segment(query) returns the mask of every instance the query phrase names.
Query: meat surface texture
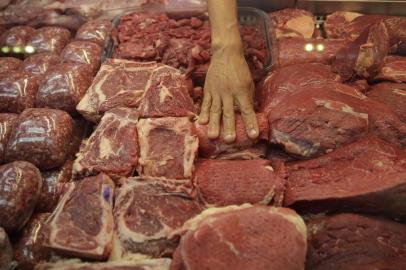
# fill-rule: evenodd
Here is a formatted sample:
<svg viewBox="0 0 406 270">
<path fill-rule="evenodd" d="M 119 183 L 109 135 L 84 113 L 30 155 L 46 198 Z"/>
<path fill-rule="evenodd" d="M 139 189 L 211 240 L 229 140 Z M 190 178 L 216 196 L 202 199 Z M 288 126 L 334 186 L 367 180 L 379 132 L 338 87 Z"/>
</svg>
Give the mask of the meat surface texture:
<svg viewBox="0 0 406 270">
<path fill-rule="evenodd" d="M 271 34 L 274 35 L 277 39 L 289 37 L 312 38 L 315 34 L 316 27 L 315 24 L 316 23 L 314 15 L 310 12 L 305 10 L 299 9 L 289 8 L 269 13 L 269 16 L 273 24 L 271 27 Z"/>
<path fill-rule="evenodd" d="M 76 40 L 89 41 L 93 42 L 103 47 L 105 46 L 105 44 L 109 38 L 112 25 L 111 21 L 109 20 L 90 20 L 81 26 L 77 31 L 75 37 Z"/>
<path fill-rule="evenodd" d="M 315 218 L 311 219 L 308 223 L 308 251 L 306 263 L 306 269 L 321 270 L 356 270 L 379 269 L 404 269 L 406 266 L 406 225 L 397 223 L 380 218 L 376 218 L 352 214 L 338 214 L 338 215 Z"/>
<path fill-rule="evenodd" d="M 35 33 L 35 29 L 29 26 L 25 26 L 21 25 L 22 26 L 16 26 L 9 29 L 1 35 L 0 40 L 0 44 L 3 46 L 15 47 L 19 46 L 22 47 L 26 46 L 28 42 L 34 34 Z"/>
<path fill-rule="evenodd" d="M 52 52 L 58 54 L 60 54 L 63 49 L 68 43 L 71 37 L 70 31 L 64 28 L 60 27 L 42 27 L 37 30 L 29 41 L 27 45 L 34 47 L 35 52 L 39 53 L 44 52 Z"/>
<path fill-rule="evenodd" d="M 376 80 L 380 80 L 396 82 L 400 83 L 405 82 L 406 84 L 406 57 L 404 56 L 387 56 L 385 59 L 385 63 L 379 74 L 373 79 Z"/>
<path fill-rule="evenodd" d="M 53 213 L 47 222 L 50 230 L 48 247 L 60 254 L 68 256 L 72 256 L 91 259 L 106 259 L 110 252 L 112 245 L 112 238 L 114 225 L 112 212 L 114 189 L 114 184 L 110 178 L 104 174 L 99 174 L 98 176 L 85 178 L 78 182 L 72 182 Z"/>
<path fill-rule="evenodd" d="M 197 156 L 198 144 L 198 138 L 194 129 L 194 126 L 187 117 L 178 118 L 172 117 L 164 117 L 166 118 L 146 119 L 140 119 L 137 125 L 140 152 L 137 171 L 141 176 L 162 177 L 173 179 L 191 179 L 194 167 L 193 165 L 194 161 Z"/>
<path fill-rule="evenodd" d="M 267 205 L 272 204 L 278 206 L 282 205 L 285 182 L 284 175 L 285 171 L 283 166 L 273 168 L 268 160 L 199 160 L 196 164 L 196 170 L 193 182 L 198 198 L 207 206 L 215 206 L 240 205 L 246 203 L 250 203 L 254 204 L 258 203 Z"/>
<path fill-rule="evenodd" d="M 14 232 L 20 230 L 26 223 L 32 214 L 40 194 L 42 186 L 42 178 L 39 170 L 35 166 L 30 163 L 22 161 L 17 161 L 0 166 L 0 227 L 2 227 L 9 232 Z"/>
<path fill-rule="evenodd" d="M 134 254 L 142 254 L 154 257 L 171 256 L 179 242 L 179 237 L 171 235 L 173 232 L 181 227 L 188 220 L 201 212 L 201 206 L 189 196 L 188 182 L 184 181 L 161 179 L 128 178 L 118 192 L 116 199 L 114 211 L 115 225 L 115 238 L 113 250 L 109 260 L 121 260 Z"/>
<path fill-rule="evenodd" d="M 62 263 L 49 263 L 39 264 L 34 270 L 169 270 L 171 261 L 170 259 L 162 258 L 160 259 L 146 259 L 141 262 L 133 261 L 110 262 L 102 263 Z"/>
<path fill-rule="evenodd" d="M 70 63 L 77 63 L 86 64 L 90 66 L 92 71 L 92 74 L 96 74 L 100 67 L 101 63 L 101 57 L 103 49 L 100 45 L 89 41 L 73 41 L 66 46 L 63 50 L 61 54 L 61 58 L 63 62 Z"/>
<path fill-rule="evenodd" d="M 93 175 L 102 172 L 117 180 L 121 177 L 131 176 L 135 172 L 138 161 L 138 157 L 139 151 L 137 129 L 138 115 L 133 109 L 127 108 L 116 108 L 107 112 L 103 117 L 100 123 L 92 134 L 90 138 L 83 143 L 75 161 L 73 168 L 73 172 L 76 178 L 87 175 Z"/>
<path fill-rule="evenodd" d="M 32 163 L 42 170 L 49 170 L 63 165 L 66 159 L 69 149 L 69 145 L 72 135 L 73 123 L 72 119 L 66 112 L 58 110 L 50 109 L 37 108 L 35 109 L 27 109 L 19 116 L 10 136 L 6 151 L 6 161 L 24 160 Z"/>
<path fill-rule="evenodd" d="M 19 59 L 12 57 L 0 57 L 0 73 L 2 73 L 8 71 L 16 70 L 20 68 L 22 64 L 22 61 Z"/>
<path fill-rule="evenodd" d="M 4 163 L 5 152 L 7 144 L 11 134 L 12 129 L 15 124 L 17 120 L 18 116 L 17 114 L 5 113 L 0 113 L 0 164 Z"/>
<path fill-rule="evenodd" d="M 11 267 L 13 256 L 13 250 L 8 236 L 5 230 L 1 227 L 0 228 L 0 250 L 2 251 L 0 254 L 0 269 L 10 269 Z"/>
<path fill-rule="evenodd" d="M 23 63 L 22 68 L 24 71 L 29 72 L 36 75 L 42 75 L 46 73 L 50 68 L 54 66 L 60 62 L 60 58 L 57 54 L 51 53 L 37 53 L 26 58 Z"/>
<path fill-rule="evenodd" d="M 260 270 L 264 269 L 271 270 L 276 269 L 296 270 L 304 269 L 306 250 L 306 226 L 300 216 L 290 209 L 261 206 L 252 206 L 248 204 L 240 206 L 230 206 L 223 208 L 211 208 L 206 210 L 199 215 L 185 223 L 184 228 L 185 232 L 182 236 L 180 244 L 176 250 L 171 268 L 172 270 L 183 269 L 187 270 L 210 269 Z"/>
<path fill-rule="evenodd" d="M 358 13 L 354 12 L 342 11 L 337 11 L 327 16 L 324 24 L 324 28 L 327 36 L 327 38 L 344 38 L 348 26 L 354 19 L 358 17 L 363 16 L 363 14 Z"/>
<path fill-rule="evenodd" d="M 285 205 L 298 210 L 315 212 L 322 211 L 347 210 L 386 214 L 390 216 L 398 217 L 405 216 L 406 212 L 403 206 L 405 202 L 406 170 L 406 154 L 404 149 L 399 149 L 374 137 L 369 137 L 352 144 L 343 147 L 323 156 L 312 160 L 293 163 L 287 166 L 288 176 L 288 182 L 284 201 Z"/>
</svg>

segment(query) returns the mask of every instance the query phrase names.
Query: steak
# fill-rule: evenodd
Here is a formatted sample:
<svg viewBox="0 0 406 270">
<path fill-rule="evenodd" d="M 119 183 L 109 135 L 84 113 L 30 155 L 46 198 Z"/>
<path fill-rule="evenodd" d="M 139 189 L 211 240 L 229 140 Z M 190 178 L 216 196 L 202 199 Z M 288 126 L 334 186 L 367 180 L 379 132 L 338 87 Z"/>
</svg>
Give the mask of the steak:
<svg viewBox="0 0 406 270">
<path fill-rule="evenodd" d="M 99 45 L 95 43 L 88 41 L 73 41 L 66 46 L 62 51 L 61 56 L 62 62 L 69 63 L 75 63 L 86 64 L 90 66 L 92 71 L 92 74 L 96 74 L 100 67 L 101 63 L 101 59 L 103 48 Z"/>
<path fill-rule="evenodd" d="M 406 178 L 406 153 L 404 149 L 399 149 L 385 142 L 373 137 L 369 137 L 343 147 L 321 157 L 311 160 L 293 163 L 287 166 L 288 176 L 288 182 L 285 196 L 284 205 L 288 206 L 301 211 L 310 212 L 345 210 L 385 214 L 396 217 L 405 216 L 406 210 L 403 206 L 405 202 Z"/>
<path fill-rule="evenodd" d="M 60 27 L 55 27 L 50 26 L 46 27 L 43 27 L 36 30 L 29 41 L 27 45 L 34 47 L 36 53 L 47 52 L 52 52 L 58 54 L 60 54 L 65 46 L 67 45 L 71 37 L 70 31 L 64 28 Z"/>
<path fill-rule="evenodd" d="M 95 263 L 74 263 L 70 262 L 64 263 L 65 262 L 55 263 L 47 263 L 39 264 L 34 270 L 169 270 L 171 260 L 162 258 L 160 259 L 147 259 L 140 261 L 123 261 L 117 262 Z"/>
<path fill-rule="evenodd" d="M 138 161 L 138 157 L 139 151 L 137 135 L 137 128 L 138 114 L 133 109 L 121 107 L 113 109 L 107 112 L 103 117 L 100 123 L 90 137 L 82 145 L 73 166 L 73 172 L 76 178 L 80 178 L 80 176 L 93 175 L 102 172 L 117 180 L 121 177 L 131 176 L 135 171 Z"/>
<path fill-rule="evenodd" d="M 299 9 L 288 8 L 269 13 L 269 16 L 272 22 L 271 35 L 273 35 L 278 39 L 288 37 L 313 38 L 316 34 L 316 30 L 315 26 L 316 22 L 314 15 L 310 12 L 305 10 Z"/>
<path fill-rule="evenodd" d="M 183 223 L 201 212 L 201 207 L 189 195 L 188 181 L 157 179 L 129 178 L 124 183 L 117 193 L 114 211 L 115 225 L 115 241 L 110 260 L 120 260 L 134 254 L 142 254 L 154 257 L 171 256 L 177 246 L 179 241 L 179 237 L 173 237 L 172 233 L 176 230 L 182 227 Z"/>
<path fill-rule="evenodd" d="M 17 114 L 4 113 L 0 113 L 0 164 L 3 164 L 4 162 L 5 153 L 7 144 L 11 134 L 11 132 L 17 120 L 18 116 Z"/>
<path fill-rule="evenodd" d="M 82 25 L 77 31 L 75 37 L 76 40 L 86 41 L 90 41 L 95 43 L 101 46 L 102 47 L 104 47 L 110 36 L 110 32 L 111 30 L 112 24 L 110 20 L 105 20 L 99 19 L 101 20 L 91 20 Z"/>
<path fill-rule="evenodd" d="M 60 62 L 60 58 L 59 55 L 52 53 L 37 53 L 26 58 L 22 64 L 22 68 L 23 70 L 32 74 L 39 75 L 44 75 L 50 68 L 54 66 Z"/>
<path fill-rule="evenodd" d="M 357 270 L 380 269 L 406 269 L 406 225 L 376 217 L 370 217 L 353 214 L 340 214 L 332 216 L 325 216 L 311 219 L 308 223 L 308 251 L 306 263 L 306 269 L 319 270 Z"/>
<path fill-rule="evenodd" d="M 100 260 L 108 258 L 112 245 L 112 238 L 114 225 L 112 212 L 114 189 L 114 184 L 110 178 L 102 173 L 97 176 L 85 178 L 78 182 L 74 182 L 70 183 L 66 192 L 51 216 L 47 222 L 50 229 L 49 243 L 45 245 L 60 254 L 67 256 L 73 256 L 81 258 L 94 259 Z"/>
<path fill-rule="evenodd" d="M 396 82 L 400 83 L 405 82 L 406 84 L 406 57 L 404 56 L 387 56 L 385 59 L 385 63 L 379 74 L 373 79 L 376 80 L 383 80 Z"/>
<path fill-rule="evenodd" d="M 230 206 L 223 208 L 211 208 L 206 210 L 199 215 L 185 223 L 180 244 L 175 253 L 171 268 L 173 270 L 183 269 L 191 270 L 206 269 L 215 270 L 219 269 L 248 270 L 274 269 L 299 270 L 304 269 L 306 250 L 306 226 L 300 216 L 290 209 L 261 206 L 252 206 L 248 204 L 240 206 Z"/>
<path fill-rule="evenodd" d="M 278 206 L 282 205 L 284 188 L 285 184 L 284 166 L 280 166 L 273 168 L 268 160 L 199 160 L 196 164 L 196 172 L 193 180 L 195 191 L 199 199 L 208 207 L 213 206 L 217 207 L 231 205 L 240 205 L 246 203 L 250 203 L 254 204 L 258 203 L 267 205 L 272 204 Z"/>
<path fill-rule="evenodd" d="M 198 138 L 195 131 L 194 126 L 186 117 L 181 118 L 169 117 L 164 118 L 148 119 L 140 119 L 137 125 L 138 133 L 138 140 L 140 152 L 137 171 L 141 176 L 162 177 L 173 179 L 191 179 L 194 167 L 193 165 L 194 161 L 197 156 L 198 144 Z"/>
</svg>

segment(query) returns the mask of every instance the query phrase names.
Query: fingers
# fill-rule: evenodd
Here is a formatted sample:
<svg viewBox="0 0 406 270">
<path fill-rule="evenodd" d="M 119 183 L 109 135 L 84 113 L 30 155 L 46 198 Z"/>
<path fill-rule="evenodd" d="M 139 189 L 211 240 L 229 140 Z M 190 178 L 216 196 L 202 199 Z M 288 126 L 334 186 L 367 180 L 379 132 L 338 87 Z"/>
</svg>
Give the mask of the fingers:
<svg viewBox="0 0 406 270">
<path fill-rule="evenodd" d="M 259 135 L 259 130 L 255 112 L 254 111 L 253 105 L 248 94 L 245 95 L 237 97 L 237 100 L 239 104 L 242 118 L 245 126 L 248 137 L 252 139 L 256 139 Z"/>
<path fill-rule="evenodd" d="M 224 129 L 223 138 L 226 143 L 230 143 L 234 142 L 236 138 L 235 125 L 235 121 L 234 104 L 232 96 L 223 98 L 223 127 Z"/>
<path fill-rule="evenodd" d="M 208 136 L 210 139 L 214 139 L 218 138 L 220 131 L 220 121 L 222 110 L 222 105 L 220 97 L 221 96 L 215 95 L 213 96 L 212 97 L 212 101 L 210 109 L 210 116 L 208 130 Z"/>
<path fill-rule="evenodd" d="M 209 122 L 209 118 L 210 106 L 212 101 L 210 92 L 209 91 L 205 91 L 200 113 L 199 118 L 199 124 L 203 124 L 204 125 L 208 123 Z"/>
</svg>

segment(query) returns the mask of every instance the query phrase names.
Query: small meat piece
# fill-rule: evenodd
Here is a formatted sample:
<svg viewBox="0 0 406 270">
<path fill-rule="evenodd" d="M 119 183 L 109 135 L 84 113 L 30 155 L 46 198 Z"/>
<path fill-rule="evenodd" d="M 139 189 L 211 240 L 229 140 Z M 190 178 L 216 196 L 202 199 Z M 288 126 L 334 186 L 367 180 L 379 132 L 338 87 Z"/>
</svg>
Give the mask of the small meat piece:
<svg viewBox="0 0 406 270">
<path fill-rule="evenodd" d="M 35 166 L 30 163 L 22 161 L 17 161 L 0 166 L 0 226 L 9 232 L 14 232 L 20 230 L 26 223 L 32 214 L 39 197 L 42 186 L 42 178 L 39 170 Z"/>
<path fill-rule="evenodd" d="M 17 70 L 21 67 L 23 62 L 19 59 L 12 57 L 0 57 L 0 73 Z"/>
<path fill-rule="evenodd" d="M 135 110 L 123 107 L 113 109 L 107 112 L 103 117 L 100 123 L 89 139 L 84 142 L 78 154 L 73 167 L 73 173 L 77 176 L 91 175 L 103 172 L 116 180 L 122 177 L 132 176 L 136 169 L 138 159 L 139 149 L 138 145 L 137 128 L 138 115 Z"/>
<path fill-rule="evenodd" d="M 47 219 L 50 215 L 49 213 L 43 213 L 34 215 L 32 217 L 22 231 L 22 232 L 18 237 L 14 246 L 14 257 L 18 265 L 18 269 L 25 270 L 29 270 L 33 269 L 39 263 L 43 261 L 47 261 L 50 257 L 50 251 L 46 249 L 43 245 L 47 242 L 49 237 L 45 223 Z"/>
<path fill-rule="evenodd" d="M 36 106 L 37 107 L 57 109 L 63 110 L 71 114 L 75 114 L 77 105 L 85 94 L 92 81 L 92 72 L 89 65 L 76 63 L 63 63 L 55 66 L 46 73 L 37 93 Z"/>
<path fill-rule="evenodd" d="M 71 37 L 70 31 L 61 27 L 57 27 L 49 26 L 47 27 L 43 27 L 38 29 L 35 33 L 30 40 L 27 45 L 34 47 L 36 53 L 46 52 L 50 52 L 60 54 L 65 46 L 68 44 Z"/>
<path fill-rule="evenodd" d="M 280 166 L 274 169 L 267 160 L 199 160 L 196 164 L 196 170 L 193 182 L 198 197 L 208 206 L 215 206 L 240 205 L 244 203 L 261 204 L 273 204 L 277 206 L 282 206 L 284 187 L 284 167 Z"/>
<path fill-rule="evenodd" d="M 12 129 L 14 126 L 17 120 L 18 116 L 17 114 L 4 113 L 0 113 L 0 164 L 4 163 L 5 152 L 7 144 L 11 134 Z"/>
<path fill-rule="evenodd" d="M 214 270 L 226 269 L 241 270 L 304 270 L 307 244 L 306 239 L 306 226 L 300 216 L 290 209 L 264 206 L 252 206 L 248 204 L 240 206 L 230 206 L 222 208 L 211 208 L 204 211 L 199 215 L 185 223 L 183 228 L 184 232 L 179 245 L 175 253 L 171 267 L 172 270 L 184 269 L 193 270 L 207 269 Z"/>
<path fill-rule="evenodd" d="M 83 141 L 90 136 L 93 131 L 93 127 L 91 124 L 81 117 L 78 117 L 73 119 L 73 133 L 72 137 L 70 141 L 69 149 L 67 157 L 68 160 L 75 160 L 76 156 L 80 149 L 80 147 Z"/>
<path fill-rule="evenodd" d="M 383 80 L 396 82 L 400 83 L 405 82 L 406 84 L 406 57 L 398 56 L 387 56 L 385 59 L 385 63 L 379 74 L 373 79 L 376 80 Z"/>
<path fill-rule="evenodd" d="M 312 38 L 315 33 L 315 16 L 310 12 L 305 10 L 299 9 L 288 8 L 285 9 L 269 13 L 269 16 L 274 26 L 270 30 L 275 32 L 273 33 L 278 39 L 284 37 L 293 37 Z"/>
<path fill-rule="evenodd" d="M 102 173 L 97 176 L 85 178 L 80 181 L 70 183 L 68 189 L 60 201 L 57 207 L 48 221 L 48 225 L 50 229 L 50 234 L 49 243 L 45 245 L 60 254 L 67 256 L 73 256 L 82 258 L 102 260 L 107 258 L 110 252 L 112 245 L 113 225 L 114 227 L 112 210 L 113 204 L 114 184 L 110 178 Z"/>
<path fill-rule="evenodd" d="M 6 160 L 10 161 L 19 160 L 24 160 L 32 163 L 42 170 L 49 170 L 63 165 L 66 159 L 69 145 L 72 135 L 73 126 L 72 119 L 67 113 L 59 110 L 37 108 L 35 109 L 27 109 L 20 115 L 11 134 L 7 147 L 6 154 Z"/>
<path fill-rule="evenodd" d="M 406 209 L 402 206 L 405 202 L 406 170 L 406 152 L 374 137 L 368 137 L 359 141 L 343 147 L 321 157 L 307 161 L 293 163 L 287 166 L 288 176 L 288 183 L 285 195 L 285 205 L 303 211 L 317 212 L 323 210 L 346 210 L 385 214 L 398 217 L 406 215 Z"/>
<path fill-rule="evenodd" d="M 331 39 L 332 38 L 342 38 L 345 36 L 345 32 L 347 28 L 348 24 L 358 17 L 363 16 L 363 14 L 358 13 L 354 12 L 344 11 L 337 11 L 333 13 L 328 15 L 327 16 L 324 24 L 324 28 L 326 32 L 327 38 Z"/>
<path fill-rule="evenodd" d="M 165 177 L 171 179 L 191 179 L 193 172 L 193 165 L 194 161 L 197 156 L 198 144 L 198 137 L 196 136 L 193 124 L 185 117 L 181 118 L 169 117 L 164 118 L 148 119 L 140 119 L 137 125 L 138 133 L 138 140 L 140 149 L 140 153 L 137 172 L 142 176 L 161 177 Z"/>
<path fill-rule="evenodd" d="M 111 28 L 112 28 L 112 24 L 110 20 L 91 20 L 82 25 L 77 31 L 75 38 L 76 40 L 89 41 L 93 42 L 103 47 L 106 43 L 110 36 Z"/>
<path fill-rule="evenodd" d="M 0 254 L 0 269 L 5 269 L 3 270 L 11 269 L 12 262 L 13 256 L 13 250 L 8 236 L 4 229 L 0 227 L 0 250 L 2 251 Z"/>
<path fill-rule="evenodd" d="M 189 196 L 187 186 L 190 181 L 167 180 L 162 178 L 158 179 L 128 178 L 117 192 L 114 211 L 115 225 L 115 243 L 110 260 L 120 260 L 132 254 L 142 254 L 154 257 L 171 256 L 180 241 L 178 236 L 173 237 L 172 233 L 183 226 L 184 222 L 200 213 L 201 209 L 200 205 Z"/>
<path fill-rule="evenodd" d="M 319 270 L 357 270 L 380 269 L 406 269 L 406 225 L 376 217 L 370 217 L 354 214 L 349 214 L 345 213 L 332 216 L 326 216 L 313 218 L 308 221 L 308 251 L 306 263 L 306 269 Z"/>
<path fill-rule="evenodd" d="M 35 99 L 40 81 L 40 78 L 27 72 L 23 72 L 9 71 L 6 76 L 0 79 L 0 112 L 20 113 L 28 108 L 33 108 L 35 104 Z"/>
<path fill-rule="evenodd" d="M 130 261 L 132 260 L 124 261 L 113 262 L 97 263 L 74 263 L 70 262 L 64 263 L 65 262 L 53 263 L 46 263 L 40 264 L 36 266 L 35 270 L 169 270 L 170 266 L 171 260 L 166 258 L 161 258 L 159 259 L 142 259 L 142 261 Z"/>
<path fill-rule="evenodd" d="M 50 68 L 54 66 L 60 62 L 60 58 L 57 54 L 51 53 L 39 53 L 30 56 L 24 60 L 22 67 L 23 71 L 29 72 L 36 75 L 42 75 L 46 73 Z"/>
<path fill-rule="evenodd" d="M 66 46 L 62 51 L 61 56 L 62 62 L 67 63 L 76 63 L 87 64 L 91 66 L 92 74 L 96 74 L 100 67 L 102 51 L 103 51 L 102 47 L 95 43 L 87 41 L 73 41 Z"/>
<path fill-rule="evenodd" d="M 0 43 L 2 46 L 17 47 L 22 47 L 26 46 L 28 42 L 34 34 L 35 33 L 35 29 L 29 26 L 15 26 L 3 33 L 0 39 Z"/>
</svg>

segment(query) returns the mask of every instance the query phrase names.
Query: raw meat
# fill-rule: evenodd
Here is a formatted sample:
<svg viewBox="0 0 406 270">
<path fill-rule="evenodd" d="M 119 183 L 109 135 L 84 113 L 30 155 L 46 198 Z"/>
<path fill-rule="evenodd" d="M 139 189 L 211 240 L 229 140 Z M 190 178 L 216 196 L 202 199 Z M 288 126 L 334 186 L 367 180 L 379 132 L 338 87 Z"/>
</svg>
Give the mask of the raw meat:
<svg viewBox="0 0 406 270">
<path fill-rule="evenodd" d="M 96 74 L 100 67 L 101 61 L 101 56 L 103 51 L 102 47 L 95 43 L 88 41 L 73 41 L 66 46 L 63 50 L 61 54 L 61 58 L 63 63 L 76 63 L 87 64 L 91 66 L 92 74 Z"/>
<path fill-rule="evenodd" d="M 354 19 L 364 15 L 359 13 L 346 11 L 337 11 L 327 16 L 324 24 L 324 28 L 326 32 L 327 38 L 341 38 L 345 37 L 345 32 L 347 29 L 348 24 L 352 22 Z"/>
<path fill-rule="evenodd" d="M 248 270 L 259 270 L 263 269 L 272 270 L 282 269 L 287 270 L 303 270 L 306 256 L 306 226 L 300 216 L 290 209 L 264 206 L 252 206 L 248 204 L 240 206 L 230 206 L 222 208 L 211 208 L 206 210 L 199 215 L 185 223 L 184 228 L 185 232 L 175 253 L 171 270 L 186 269 L 191 270 L 206 269 L 215 270 L 219 269 Z"/>
<path fill-rule="evenodd" d="M 88 122 L 84 119 L 80 117 L 73 119 L 73 134 L 70 141 L 68 154 L 67 155 L 67 159 L 70 160 L 74 160 L 76 159 L 76 155 L 79 151 L 81 145 L 84 140 L 90 136 L 93 131 L 93 126 Z"/>
<path fill-rule="evenodd" d="M 37 109 L 27 109 L 20 115 L 11 134 L 7 147 L 6 154 L 6 160 L 10 161 L 19 160 L 24 160 L 32 163 L 42 170 L 49 170 L 63 165 L 66 159 L 71 138 L 73 126 L 72 119 L 68 114 L 59 110 L 35 108 Z"/>
<path fill-rule="evenodd" d="M 86 178 L 78 182 L 74 182 L 70 183 L 69 188 L 61 199 L 57 207 L 48 221 L 50 232 L 48 247 L 60 254 L 90 259 L 106 259 L 110 252 L 112 244 L 113 227 L 114 227 L 112 211 L 114 190 L 114 184 L 110 178 L 102 173 L 97 176 Z"/>
<path fill-rule="evenodd" d="M 232 155 L 237 159 L 240 152 L 242 158 L 244 155 L 244 151 L 253 147 L 259 141 L 267 141 L 269 138 L 269 126 L 266 114 L 256 114 L 260 132 L 258 140 L 251 140 L 247 135 L 244 123 L 240 114 L 236 115 L 236 139 L 233 144 L 228 144 L 223 141 L 223 134 L 220 134 L 219 138 L 215 140 L 212 140 L 207 137 L 207 125 L 199 125 L 196 121 L 195 125 L 197 133 L 199 140 L 199 156 L 206 158 L 220 158 Z"/>
<path fill-rule="evenodd" d="M 274 35 L 277 39 L 285 37 L 293 37 L 310 38 L 314 37 L 316 30 L 315 26 L 316 22 L 314 15 L 310 12 L 305 10 L 299 9 L 288 8 L 285 9 L 269 13 L 269 16 L 272 22 L 271 29 L 271 34 Z"/>
<path fill-rule="evenodd" d="M 0 57 L 0 73 L 3 73 L 9 71 L 17 70 L 21 67 L 22 63 L 23 62 L 19 59 L 12 57 Z"/>
<path fill-rule="evenodd" d="M 34 34 L 35 33 L 35 29 L 29 26 L 16 26 L 11 28 L 1 35 L 0 42 L 1 46 L 18 47 L 22 47 L 26 46 L 28 42 Z"/>
<path fill-rule="evenodd" d="M 373 79 L 376 80 L 384 80 L 396 82 L 401 83 L 401 82 L 405 82 L 406 84 L 406 57 L 396 56 L 387 56 L 385 59 L 385 63 L 379 74 Z"/>
<path fill-rule="evenodd" d="M 406 172 L 406 152 L 374 137 L 369 137 L 336 150 L 326 155 L 312 160 L 294 163 L 287 166 L 288 176 L 288 183 L 285 195 L 285 205 L 299 210 L 316 212 L 322 210 L 334 211 L 335 209 L 381 213 L 397 217 L 406 215 L 406 209 L 402 206 L 405 202 Z"/>
<path fill-rule="evenodd" d="M 32 55 L 25 59 L 21 68 L 25 71 L 32 73 L 32 74 L 41 75 L 45 74 L 50 68 L 54 66 L 60 62 L 60 58 L 57 54 L 51 53 L 39 53 Z"/>
<path fill-rule="evenodd" d="M 103 117 L 100 123 L 89 139 L 83 143 L 75 161 L 73 168 L 73 172 L 76 177 L 80 176 L 96 174 L 102 172 L 106 173 L 116 181 L 121 177 L 132 176 L 137 166 L 138 156 L 139 151 L 136 125 L 138 120 L 138 116 L 137 112 L 129 108 L 116 108 L 107 112 Z"/>
<path fill-rule="evenodd" d="M 189 181 L 169 180 L 160 178 L 156 179 L 128 178 L 117 192 L 114 211 L 115 225 L 115 244 L 109 260 L 119 260 L 124 259 L 132 254 L 142 254 L 154 257 L 171 256 L 177 246 L 179 241 L 179 237 L 173 237 L 172 233 L 183 225 L 188 220 L 201 212 L 201 207 L 188 194 L 188 187 Z"/>
<path fill-rule="evenodd" d="M 45 75 L 44 79 L 39 88 L 36 100 L 36 107 L 43 107 L 63 110 L 71 114 L 75 114 L 76 110 L 76 106 L 84 95 L 85 95 L 86 91 L 92 82 L 92 71 L 90 66 L 86 64 L 74 63 L 63 63 L 52 67 Z"/>
<path fill-rule="evenodd" d="M 282 205 L 285 182 L 284 167 L 281 166 L 273 168 L 268 160 L 199 160 L 196 164 L 196 172 L 193 180 L 195 191 L 198 197 L 207 207 L 214 206 L 240 205 L 244 203 L 261 204 L 272 204 L 278 206 Z"/>
<path fill-rule="evenodd" d="M 0 254 L 0 269 L 5 269 L 3 270 L 11 269 L 12 262 L 13 256 L 13 252 L 12 247 L 7 234 L 4 229 L 0 226 L 0 250 L 2 251 Z"/>
<path fill-rule="evenodd" d="M 110 20 L 91 20 L 81 26 L 76 33 L 75 39 L 78 40 L 86 41 L 90 41 L 95 43 L 103 47 L 104 47 L 110 36 L 111 28 L 112 28 L 112 24 Z"/>
<path fill-rule="evenodd" d="M 30 163 L 22 161 L 17 161 L 0 166 L 0 227 L 3 227 L 6 231 L 11 232 L 18 231 L 23 227 L 30 217 L 38 200 L 42 185 L 42 178 L 39 170 Z"/>
<path fill-rule="evenodd" d="M 70 262 L 64 263 L 63 262 L 57 263 L 49 263 L 39 264 L 34 270 L 169 270 L 171 261 L 170 259 L 162 258 L 160 259 L 144 259 L 141 261 L 129 261 L 112 262 L 100 263 L 74 263 Z"/>
<path fill-rule="evenodd" d="M 23 270 L 29 270 L 34 269 L 35 265 L 50 258 L 50 251 L 43 246 L 48 240 L 47 227 L 46 229 L 45 223 L 47 219 L 50 215 L 49 213 L 44 213 L 40 214 L 37 214 L 33 216 L 24 228 L 22 232 L 18 237 L 14 246 L 14 257 L 18 265 L 18 269 Z"/>
<path fill-rule="evenodd" d="M 147 119 L 140 119 L 137 125 L 138 133 L 138 139 L 140 150 L 137 172 L 143 176 L 160 177 L 164 177 L 172 179 L 191 179 L 194 167 L 193 165 L 194 161 L 197 156 L 198 144 L 198 138 L 192 124 L 187 117 L 180 118 L 170 117 L 165 118 Z"/>
<path fill-rule="evenodd" d="M 42 189 L 35 209 L 36 212 L 43 213 L 52 212 L 57 205 L 62 194 L 65 183 L 71 181 L 72 175 L 72 169 L 73 161 L 68 160 L 61 168 L 49 171 L 45 171 L 41 172 L 43 181 Z"/>
<path fill-rule="evenodd" d="M 4 77 L 0 77 L 0 112 L 20 113 L 28 108 L 33 108 L 35 104 L 35 99 L 40 81 L 40 78 L 27 72 L 19 71 L 9 71 Z"/>
<path fill-rule="evenodd" d="M 27 45 L 34 47 L 36 53 L 47 52 L 52 52 L 57 54 L 61 53 L 62 49 L 67 45 L 71 37 L 70 31 L 64 28 L 60 27 L 54 27 L 48 26 L 50 27 L 43 27 L 38 29 L 35 33 L 30 40 Z"/>
<path fill-rule="evenodd" d="M 384 104 L 389 107 L 392 111 L 396 113 L 400 120 L 406 123 L 406 84 L 392 83 L 388 82 L 385 82 L 374 85 L 372 85 L 367 95 L 369 98 L 375 100 Z"/>
<path fill-rule="evenodd" d="M 0 113 L 0 163 L 1 165 L 4 161 L 6 147 L 11 134 L 12 129 L 17 120 L 18 115 L 16 114 L 4 113 Z"/>
<path fill-rule="evenodd" d="M 339 214 L 332 216 L 317 217 L 312 219 L 308 222 L 308 246 L 309 248 L 306 263 L 306 269 L 319 270 L 357 270 L 380 269 L 406 269 L 406 225 L 376 217 L 370 217 L 353 214 Z"/>
</svg>

